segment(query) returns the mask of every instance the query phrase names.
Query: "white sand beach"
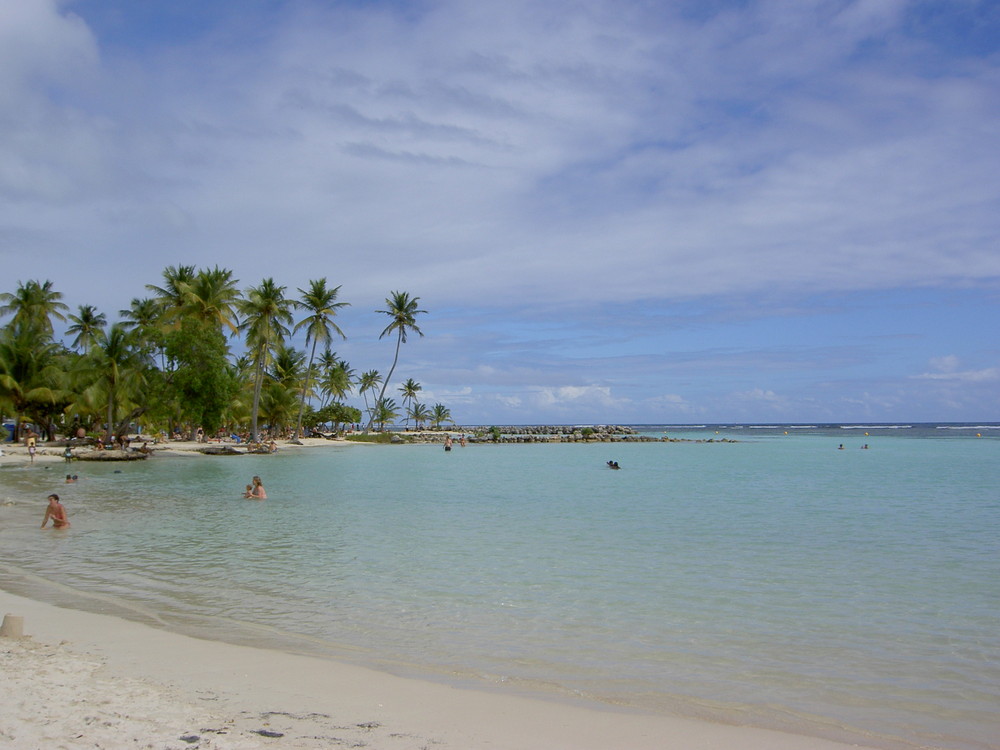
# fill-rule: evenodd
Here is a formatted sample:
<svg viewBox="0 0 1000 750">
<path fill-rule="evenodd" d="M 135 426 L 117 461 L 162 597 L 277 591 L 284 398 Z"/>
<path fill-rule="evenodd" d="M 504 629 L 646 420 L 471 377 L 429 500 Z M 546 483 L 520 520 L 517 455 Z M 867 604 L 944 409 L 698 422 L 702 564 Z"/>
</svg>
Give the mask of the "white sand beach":
<svg viewBox="0 0 1000 750">
<path fill-rule="evenodd" d="M 630 748 L 634 749 L 835 750 L 848 745 L 758 729 L 726 726 L 692 720 L 592 709 L 512 695 L 459 689 L 320 659 L 195 639 L 109 616 L 61 608 L 0 592 L 0 611 L 23 617 L 24 638 L 0 638 L 0 746 L 22 748 L 199 748 L 207 749 L 368 747 L 390 750 L 497 748 L 527 750 Z"/>
</svg>

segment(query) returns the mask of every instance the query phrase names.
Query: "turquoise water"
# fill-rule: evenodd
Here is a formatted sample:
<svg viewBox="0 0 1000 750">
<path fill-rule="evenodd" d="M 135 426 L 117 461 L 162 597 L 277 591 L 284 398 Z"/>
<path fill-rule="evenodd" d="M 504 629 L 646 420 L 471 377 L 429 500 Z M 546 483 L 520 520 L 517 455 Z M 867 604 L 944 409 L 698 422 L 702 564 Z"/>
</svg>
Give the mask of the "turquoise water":
<svg viewBox="0 0 1000 750">
<path fill-rule="evenodd" d="M 0 470 L 0 494 L 18 501 L 0 508 L 0 586 L 54 599 L 84 592 L 96 604 L 190 632 L 346 658 L 396 671 L 509 690 L 541 691 L 584 700 L 768 726 L 889 747 L 998 748 L 1000 721 L 1000 438 L 961 431 L 902 437 L 887 432 L 670 428 L 676 437 L 735 437 L 740 443 L 660 443 L 569 445 L 472 445 L 445 453 L 440 446 L 334 446 L 236 458 L 176 457 L 115 466 L 74 464 L 80 483 L 60 485 L 61 467 Z M 74 526 L 69 533 L 38 532 L 45 493 L 61 493 Z M 263 503 L 239 499 L 252 474 L 262 475 L 270 497 Z M 608 459 L 619 460 L 621 472 L 607 469 Z"/>
</svg>

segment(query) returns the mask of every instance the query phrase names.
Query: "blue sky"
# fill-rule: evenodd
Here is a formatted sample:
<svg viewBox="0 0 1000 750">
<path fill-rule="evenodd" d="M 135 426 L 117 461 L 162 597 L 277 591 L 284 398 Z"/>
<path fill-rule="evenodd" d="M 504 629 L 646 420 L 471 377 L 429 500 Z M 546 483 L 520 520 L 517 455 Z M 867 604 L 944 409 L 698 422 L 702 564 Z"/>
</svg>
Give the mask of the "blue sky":
<svg viewBox="0 0 1000 750">
<path fill-rule="evenodd" d="M 636 422 L 999 421 L 1000 401 L 1000 3 L 975 1 L 831 0 L 654 3 L 625 0 L 393 1 L 0 0 L 0 288 L 12 292 L 23 279 L 51 279 L 69 305 L 93 304 L 112 318 L 170 265 L 224 266 L 247 287 L 270 275 L 292 294 L 320 275 L 342 288 L 341 353 L 358 370 L 389 369 L 393 352 L 376 309 L 396 289 L 421 297 L 423 332 L 405 344 L 395 379 L 415 378 L 429 403 L 446 403 L 459 423 Z"/>
</svg>

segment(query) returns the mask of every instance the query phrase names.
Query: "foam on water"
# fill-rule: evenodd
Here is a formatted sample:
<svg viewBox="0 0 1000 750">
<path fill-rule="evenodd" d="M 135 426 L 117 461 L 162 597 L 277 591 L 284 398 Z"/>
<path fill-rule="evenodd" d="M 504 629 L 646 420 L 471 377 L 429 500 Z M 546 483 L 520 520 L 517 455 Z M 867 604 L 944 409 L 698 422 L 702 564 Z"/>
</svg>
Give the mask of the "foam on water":
<svg viewBox="0 0 1000 750">
<path fill-rule="evenodd" d="M 533 689 L 645 708 L 743 721 L 890 746 L 912 743 L 965 749 L 994 747 L 1000 732 L 1000 541 L 1000 440 L 957 437 L 918 439 L 772 426 L 756 431 L 699 427 L 650 429 L 699 438 L 737 437 L 738 443 L 468 446 L 446 453 L 438 446 L 356 446 L 237 458 L 159 458 L 120 467 L 77 465 L 78 485 L 38 485 L 39 470 L 3 470 L 3 493 L 38 500 L 0 509 L 6 588 L 53 580 L 138 616 L 202 634 L 330 654 L 396 669 Z M 65 535 L 37 531 L 47 491 L 63 494 L 74 528 Z M 263 476 L 270 498 L 262 503 L 239 499 L 252 474 Z M 619 460 L 622 471 L 608 471 L 608 459 Z"/>
</svg>

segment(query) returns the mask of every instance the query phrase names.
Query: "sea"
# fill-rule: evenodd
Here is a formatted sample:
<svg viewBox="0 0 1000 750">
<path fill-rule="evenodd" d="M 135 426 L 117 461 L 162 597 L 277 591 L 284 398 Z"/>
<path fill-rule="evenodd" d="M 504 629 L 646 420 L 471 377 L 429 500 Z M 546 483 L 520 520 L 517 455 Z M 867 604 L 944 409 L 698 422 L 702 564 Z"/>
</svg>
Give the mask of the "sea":
<svg viewBox="0 0 1000 750">
<path fill-rule="evenodd" d="M 54 603 L 117 615 L 197 636 L 310 654 L 463 686 L 640 712 L 652 712 L 777 729 L 882 748 L 1000 749 L 1000 424 L 639 425 L 636 431 L 673 442 L 558 444 L 472 444 L 445 452 L 441 445 L 342 445 L 279 450 L 275 455 L 159 457 L 130 463 L 9 466 L 0 469 L 0 588 Z M 66 532 L 38 531 L 47 493 L 61 494 L 73 526 Z M 261 502 L 241 498 L 252 476 L 261 475 L 269 497 Z M 66 472 L 79 474 L 79 482 L 64 484 Z"/>
</svg>

